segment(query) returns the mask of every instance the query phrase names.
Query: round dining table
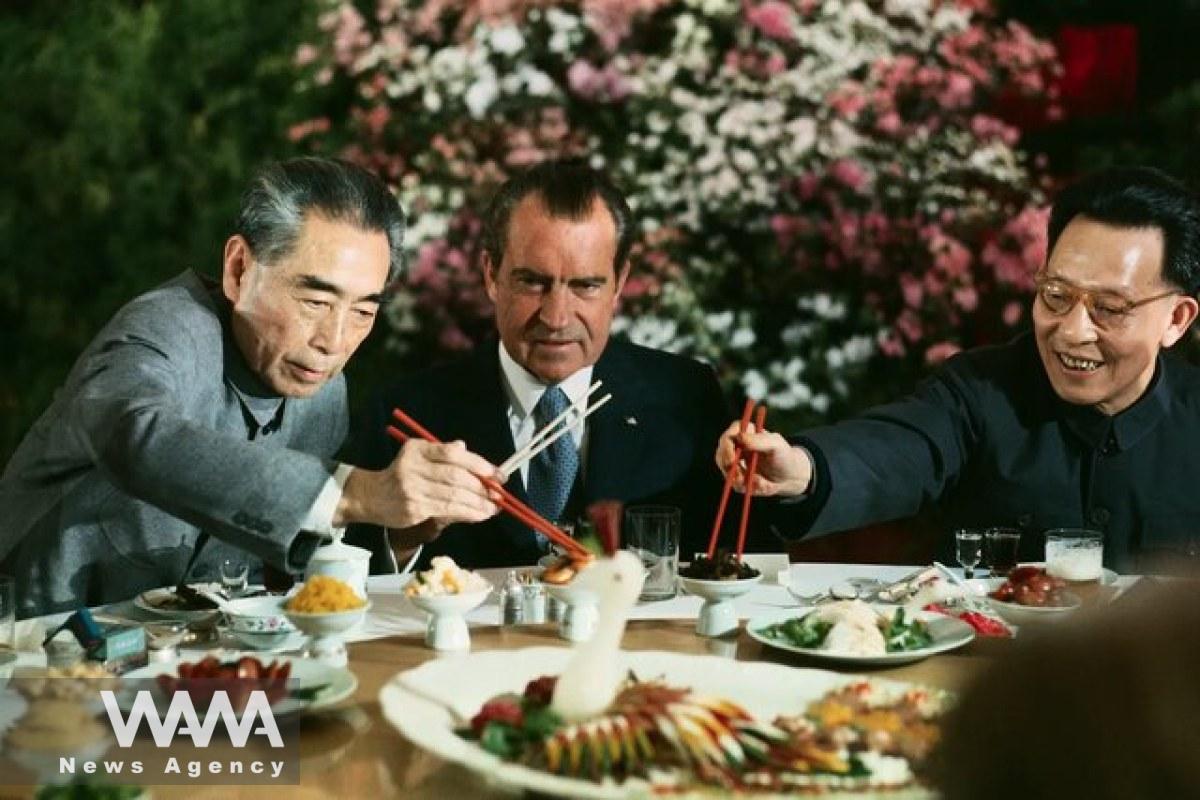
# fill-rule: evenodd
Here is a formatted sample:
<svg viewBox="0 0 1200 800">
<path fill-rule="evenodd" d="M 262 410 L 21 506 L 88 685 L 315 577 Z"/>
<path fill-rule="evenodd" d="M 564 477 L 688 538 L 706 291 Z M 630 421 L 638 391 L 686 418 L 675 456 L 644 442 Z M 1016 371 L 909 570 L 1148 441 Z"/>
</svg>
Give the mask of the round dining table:
<svg viewBox="0 0 1200 800">
<path fill-rule="evenodd" d="M 402 797 L 412 799 L 513 797 L 512 791 L 489 783 L 487 777 L 445 761 L 414 746 L 384 717 L 379 691 L 398 674 L 444 656 L 425 645 L 423 616 L 404 599 L 397 576 L 372 576 L 368 590 L 373 609 L 357 638 L 348 645 L 349 666 L 359 683 L 353 695 L 335 706 L 304 715 L 300 721 L 300 785 L 285 787 L 289 799 L 314 798 Z M 799 593 L 818 591 L 850 576 L 892 580 L 912 572 L 913 567 L 822 564 L 793 564 L 737 603 L 743 622 L 737 631 L 718 638 L 701 637 L 695 631 L 699 598 L 679 597 L 665 603 L 638 605 L 630 616 L 622 643 L 623 649 L 709 655 L 749 662 L 763 661 L 803 668 L 818 668 L 909 682 L 951 691 L 960 690 L 1014 645 L 1011 639 L 977 637 L 963 647 L 909 664 L 862 669 L 766 647 L 745 634 L 744 619 L 768 609 L 785 608 L 796 601 L 783 582 Z M 489 603 L 469 615 L 472 652 L 536 647 L 570 647 L 554 623 L 501 626 L 494 593 Z M 153 786 L 153 798 L 194 797 L 279 797 L 282 787 L 275 785 L 190 785 Z M 505 571 L 482 571 L 495 586 L 503 585 Z M 0 797 L 25 796 L 23 791 L 0 789 Z M 11 774 L 1 783 L 21 784 L 20 775 Z M 182 655 L 201 657 L 203 653 L 186 651 Z"/>
</svg>

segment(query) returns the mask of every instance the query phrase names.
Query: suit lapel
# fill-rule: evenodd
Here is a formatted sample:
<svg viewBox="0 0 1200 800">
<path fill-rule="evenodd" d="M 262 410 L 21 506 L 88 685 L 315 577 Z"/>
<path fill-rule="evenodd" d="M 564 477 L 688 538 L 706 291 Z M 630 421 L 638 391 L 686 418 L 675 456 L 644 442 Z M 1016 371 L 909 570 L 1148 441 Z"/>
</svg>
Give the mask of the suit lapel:
<svg viewBox="0 0 1200 800">
<path fill-rule="evenodd" d="M 477 348 L 474 360 L 466 369 L 467 385 L 460 400 L 468 406 L 460 417 L 465 421 L 462 437 L 470 449 L 497 466 L 510 457 L 514 451 L 511 428 L 508 419 L 509 404 L 499 363 L 498 344 L 494 339 Z M 502 512 L 497 520 L 503 531 L 517 542 L 532 541 L 532 534 L 524 526 L 509 515 Z M 522 502 L 527 502 L 527 494 L 519 471 L 511 476 L 504 487 Z"/>
<path fill-rule="evenodd" d="M 614 398 L 589 419 L 587 467 L 584 495 L 586 503 L 601 499 L 627 496 L 627 486 L 637 481 L 638 467 L 642 462 L 648 437 L 643 427 L 647 422 L 640 398 L 647 397 L 650 390 L 627 356 L 624 346 L 620 342 L 610 341 L 594 370 L 593 380 L 604 381 L 598 396 L 611 392 Z"/>
</svg>

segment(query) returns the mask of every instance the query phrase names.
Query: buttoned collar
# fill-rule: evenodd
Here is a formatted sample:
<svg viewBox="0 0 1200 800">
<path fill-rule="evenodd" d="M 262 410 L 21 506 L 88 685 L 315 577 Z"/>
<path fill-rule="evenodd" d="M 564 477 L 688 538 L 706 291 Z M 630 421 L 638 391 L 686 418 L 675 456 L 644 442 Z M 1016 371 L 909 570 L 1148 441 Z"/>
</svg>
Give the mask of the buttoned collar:
<svg viewBox="0 0 1200 800">
<path fill-rule="evenodd" d="M 1060 412 L 1068 427 L 1081 439 L 1095 450 L 1108 451 L 1124 451 L 1132 447 L 1152 430 L 1167 413 L 1170 403 L 1170 383 L 1165 358 L 1160 354 L 1157 359 L 1154 376 L 1143 395 L 1130 407 L 1113 416 L 1105 415 L 1093 406 L 1073 405 L 1059 399 Z"/>
<path fill-rule="evenodd" d="M 207 292 L 221 322 L 223 341 L 224 381 L 238 398 L 245 415 L 254 422 L 256 429 L 252 433 L 262 432 L 267 435 L 280 427 L 284 411 L 285 399 L 265 384 L 262 380 L 248 365 L 233 334 L 231 321 L 232 309 L 228 300 L 220 290 L 220 285 L 215 281 L 193 273 L 203 291 Z"/>
<path fill-rule="evenodd" d="M 498 343 L 500 364 L 511 413 L 519 420 L 523 420 L 531 414 L 548 386 L 512 358 L 502 341 Z M 589 365 L 577 371 L 558 384 L 572 404 L 587 394 L 588 389 L 592 382 L 593 365 Z"/>
</svg>

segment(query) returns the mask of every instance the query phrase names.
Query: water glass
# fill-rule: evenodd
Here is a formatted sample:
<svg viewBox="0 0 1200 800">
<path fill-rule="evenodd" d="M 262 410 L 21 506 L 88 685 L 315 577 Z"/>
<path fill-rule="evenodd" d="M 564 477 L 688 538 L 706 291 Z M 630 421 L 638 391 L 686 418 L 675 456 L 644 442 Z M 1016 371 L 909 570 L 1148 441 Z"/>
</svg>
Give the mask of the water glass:
<svg viewBox="0 0 1200 800">
<path fill-rule="evenodd" d="M 234 598 L 246 592 L 248 581 L 249 565 L 246 560 L 238 558 L 225 558 L 220 565 L 220 576 L 223 589 L 230 598 Z"/>
<path fill-rule="evenodd" d="M 681 512 L 679 508 L 667 506 L 636 506 L 626 509 L 624 531 L 624 547 L 639 556 L 647 572 L 639 600 L 662 600 L 674 597 L 676 592 L 681 524 Z"/>
<path fill-rule="evenodd" d="M 0 647 L 7 647 L 15 649 L 16 588 L 15 579 L 5 575 L 0 575 Z"/>
<path fill-rule="evenodd" d="M 974 578 L 974 570 L 982 560 L 984 535 L 982 531 L 969 529 L 960 529 L 955 531 L 956 558 L 958 564 L 963 568 L 964 578 L 969 579 Z"/>
<path fill-rule="evenodd" d="M 1099 581 L 1103 573 L 1103 536 L 1100 532 L 1084 529 L 1069 529 L 1062 528 L 1046 531 L 1045 556 L 1047 574 L 1072 582 L 1084 582 Z"/>
<path fill-rule="evenodd" d="M 988 529 L 985 534 L 985 550 L 986 562 L 990 571 L 993 576 L 1006 577 L 1013 568 L 1017 566 L 1021 530 L 1014 528 L 994 527 Z"/>
</svg>

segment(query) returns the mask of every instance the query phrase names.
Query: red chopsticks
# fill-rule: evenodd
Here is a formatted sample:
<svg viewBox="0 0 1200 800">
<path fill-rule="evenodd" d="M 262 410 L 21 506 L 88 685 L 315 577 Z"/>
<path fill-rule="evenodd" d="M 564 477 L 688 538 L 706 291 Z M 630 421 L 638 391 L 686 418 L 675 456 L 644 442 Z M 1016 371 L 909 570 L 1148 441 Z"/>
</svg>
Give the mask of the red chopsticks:
<svg viewBox="0 0 1200 800">
<path fill-rule="evenodd" d="M 484 479 L 483 483 L 499 494 L 500 498 L 497 504 L 502 509 L 527 526 L 544 535 L 550 540 L 566 550 L 568 554 L 576 556 L 588 556 L 588 551 L 581 544 L 519 500 L 494 480 Z M 392 416 L 426 441 L 437 443 L 439 440 L 435 436 L 409 416 L 399 409 L 393 409 Z M 410 436 L 394 426 L 388 426 L 387 434 L 401 443 L 408 441 Z"/>
<path fill-rule="evenodd" d="M 750 455 L 747 467 L 745 486 L 745 492 L 736 543 L 736 557 L 739 562 L 743 554 L 748 525 L 750 505 L 752 499 L 759 459 L 759 453 L 755 452 Z M 707 554 L 710 560 L 715 558 L 717 541 L 727 507 L 733 483 L 736 463 L 742 459 L 743 448 L 735 446 L 734 463 L 727 472 L 718 508 L 711 533 Z M 740 433 L 745 435 L 751 417 L 755 412 L 755 402 L 747 398 L 740 421 Z M 756 431 L 763 431 L 766 415 L 766 406 L 758 406 L 755 421 Z"/>
</svg>

